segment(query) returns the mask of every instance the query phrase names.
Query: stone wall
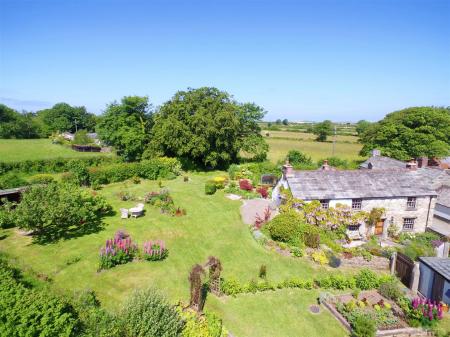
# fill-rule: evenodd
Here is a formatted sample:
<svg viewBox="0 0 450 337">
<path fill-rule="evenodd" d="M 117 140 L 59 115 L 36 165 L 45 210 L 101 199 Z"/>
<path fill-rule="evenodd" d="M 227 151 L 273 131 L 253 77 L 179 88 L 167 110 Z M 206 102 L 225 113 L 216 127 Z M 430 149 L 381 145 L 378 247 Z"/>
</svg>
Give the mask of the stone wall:
<svg viewBox="0 0 450 337">
<path fill-rule="evenodd" d="M 366 261 L 363 257 L 359 256 L 348 259 L 345 259 L 345 258 L 341 260 L 341 266 L 364 268 L 364 267 L 376 270 L 388 270 L 390 262 L 389 259 L 383 257 L 373 256 L 371 260 L 370 261 Z"/>
</svg>

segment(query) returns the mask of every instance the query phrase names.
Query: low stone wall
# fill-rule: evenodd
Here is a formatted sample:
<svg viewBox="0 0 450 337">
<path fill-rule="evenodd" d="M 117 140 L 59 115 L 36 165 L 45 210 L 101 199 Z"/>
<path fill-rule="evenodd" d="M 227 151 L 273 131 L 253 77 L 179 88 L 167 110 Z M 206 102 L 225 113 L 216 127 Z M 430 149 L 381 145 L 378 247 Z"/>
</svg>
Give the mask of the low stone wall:
<svg viewBox="0 0 450 337">
<path fill-rule="evenodd" d="M 373 256 L 371 260 L 369 261 L 365 260 L 363 257 L 359 256 L 348 259 L 343 258 L 341 261 L 341 266 L 355 267 L 362 268 L 366 267 L 371 269 L 382 270 L 388 270 L 389 268 L 389 259 L 383 257 Z"/>
</svg>

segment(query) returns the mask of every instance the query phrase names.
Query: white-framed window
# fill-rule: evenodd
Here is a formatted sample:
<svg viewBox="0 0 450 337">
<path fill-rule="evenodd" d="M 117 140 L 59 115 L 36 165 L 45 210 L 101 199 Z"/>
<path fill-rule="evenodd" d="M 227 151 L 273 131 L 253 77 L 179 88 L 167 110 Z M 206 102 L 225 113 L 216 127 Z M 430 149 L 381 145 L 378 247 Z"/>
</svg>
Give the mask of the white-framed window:
<svg viewBox="0 0 450 337">
<path fill-rule="evenodd" d="M 324 209 L 329 209 L 329 200 L 320 200 L 321 207 Z"/>
<path fill-rule="evenodd" d="M 417 199 L 416 197 L 408 197 L 407 200 L 407 209 L 411 210 L 416 209 L 416 205 Z"/>
<path fill-rule="evenodd" d="M 360 224 L 351 224 L 353 225 L 348 225 L 347 229 L 350 231 L 358 231 L 360 226 Z"/>
<path fill-rule="evenodd" d="M 355 210 L 361 210 L 362 206 L 362 199 L 352 199 L 352 209 Z"/>
<path fill-rule="evenodd" d="M 403 230 L 408 231 L 414 230 L 415 218 L 404 218 L 403 221 Z"/>
</svg>

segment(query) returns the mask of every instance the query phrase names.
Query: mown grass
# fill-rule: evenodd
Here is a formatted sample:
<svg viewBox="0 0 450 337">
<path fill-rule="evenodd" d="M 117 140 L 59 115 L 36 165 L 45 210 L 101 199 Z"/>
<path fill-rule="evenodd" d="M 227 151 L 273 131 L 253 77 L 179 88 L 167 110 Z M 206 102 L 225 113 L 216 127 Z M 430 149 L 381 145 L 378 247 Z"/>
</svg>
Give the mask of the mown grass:
<svg viewBox="0 0 450 337">
<path fill-rule="evenodd" d="M 33 244 L 31 238 L 20 234 L 16 229 L 0 230 L 0 237 L 7 236 L 0 241 L 0 250 L 8 254 L 19 267 L 51 279 L 51 286 L 58 291 L 67 293 L 88 288 L 95 291 L 104 305 L 111 310 L 116 310 L 122 302 L 134 289 L 154 286 L 162 290 L 174 302 L 180 300 L 187 301 L 189 297 L 189 284 L 187 278 L 191 267 L 197 263 L 202 263 L 211 255 L 219 257 L 223 265 L 224 278 L 235 277 L 242 282 L 257 278 L 261 264 L 267 265 L 268 277 L 274 282 L 295 276 L 307 278 L 331 270 L 327 267 L 321 267 L 304 258 L 285 257 L 262 247 L 253 239 L 246 225 L 241 222 L 239 209 L 242 202 L 227 200 L 221 190 L 211 197 L 204 194 L 204 182 L 214 173 L 190 175 L 191 180 L 185 183 L 181 177 L 162 184 L 170 190 L 176 205 L 186 208 L 188 214 L 183 217 L 171 217 L 160 213 L 158 209 L 146 204 L 146 214 L 142 218 L 121 220 L 119 214 L 105 218 L 105 228 L 97 233 L 46 245 Z M 240 296 L 236 299 L 216 299 L 210 294 L 207 301 L 207 308 L 224 315 L 225 322 L 237 336 L 271 336 L 286 337 L 302 335 L 302 331 L 316 331 L 320 325 L 326 325 L 329 331 L 341 331 L 338 323 L 327 314 L 309 318 L 303 309 L 307 304 L 312 303 L 317 295 L 316 291 L 291 293 L 278 291 L 264 294 Z M 148 239 L 164 239 L 169 250 L 169 256 L 166 260 L 155 262 L 137 261 L 97 273 L 98 253 L 107 238 L 111 238 L 118 229 L 125 229 L 140 246 Z M 105 196 L 117 212 L 120 207 L 131 207 L 139 201 L 122 202 L 116 195 L 120 190 L 128 190 L 141 198 L 146 192 L 158 190 L 158 183 L 144 180 L 141 184 L 123 183 L 111 184 L 98 192 Z"/>
<path fill-rule="evenodd" d="M 277 131 L 263 130 L 262 135 L 266 138 L 283 138 L 287 139 L 306 140 L 314 141 L 318 137 L 311 133 L 307 133 L 291 131 Z M 358 137 L 354 136 L 346 135 L 336 135 L 336 141 L 339 142 L 358 143 Z M 334 139 L 334 136 L 329 136 L 326 140 L 331 141 Z M 266 135 L 269 134 L 269 136 Z"/>
<path fill-rule="evenodd" d="M 30 160 L 35 160 L 59 158 L 74 158 L 98 156 L 112 156 L 112 153 L 80 152 L 75 151 L 68 147 L 62 145 L 52 144 L 51 139 L 0 139 L 0 162 L 10 162 Z"/>
<path fill-rule="evenodd" d="M 333 155 L 333 144 L 328 142 L 303 141 L 292 139 L 281 139 L 266 137 L 265 139 L 269 146 L 268 159 L 275 163 L 279 160 L 284 160 L 285 157 L 289 150 L 299 150 L 308 155 L 314 160 L 317 161 Z M 335 151 L 334 155 L 342 159 L 353 160 L 364 160 L 364 158 L 358 155 L 363 145 L 355 143 L 345 143 L 337 142 L 335 145 Z M 346 135 L 341 137 L 347 137 Z"/>
</svg>

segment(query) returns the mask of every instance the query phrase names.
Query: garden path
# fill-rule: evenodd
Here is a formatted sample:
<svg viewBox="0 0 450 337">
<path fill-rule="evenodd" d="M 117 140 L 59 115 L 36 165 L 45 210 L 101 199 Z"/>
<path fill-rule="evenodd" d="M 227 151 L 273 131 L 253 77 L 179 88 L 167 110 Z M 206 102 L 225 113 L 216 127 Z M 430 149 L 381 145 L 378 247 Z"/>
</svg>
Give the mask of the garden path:
<svg viewBox="0 0 450 337">
<path fill-rule="evenodd" d="M 255 220 L 257 214 L 264 218 L 264 212 L 267 207 L 271 208 L 271 219 L 278 214 L 278 210 L 273 210 L 271 207 L 272 201 L 269 199 L 253 199 L 249 200 L 243 200 L 243 204 L 240 209 L 242 219 L 245 224 L 253 224 Z"/>
</svg>

